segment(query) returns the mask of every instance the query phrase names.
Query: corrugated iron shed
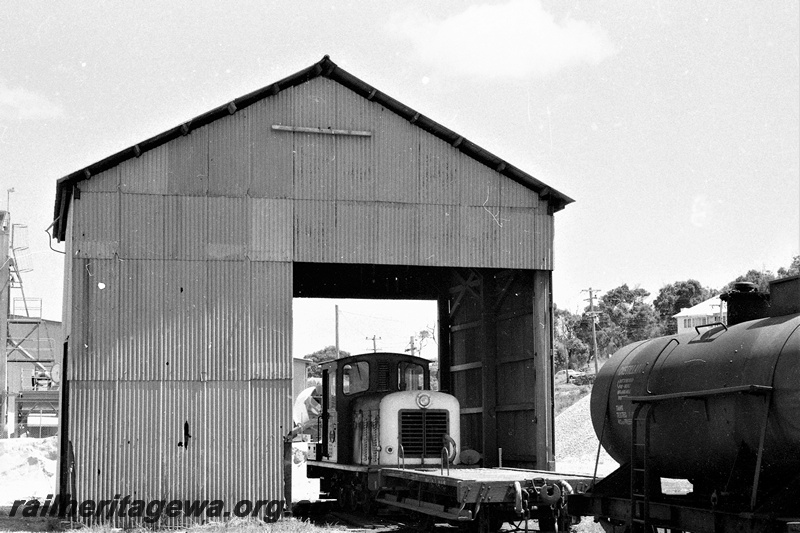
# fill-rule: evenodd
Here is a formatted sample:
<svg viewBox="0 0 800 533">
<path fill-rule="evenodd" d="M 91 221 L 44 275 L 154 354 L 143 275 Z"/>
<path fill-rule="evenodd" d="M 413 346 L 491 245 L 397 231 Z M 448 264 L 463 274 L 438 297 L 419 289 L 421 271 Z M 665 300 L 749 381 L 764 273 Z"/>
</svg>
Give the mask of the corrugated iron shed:
<svg viewBox="0 0 800 533">
<path fill-rule="evenodd" d="M 69 339 L 65 361 L 63 457 L 75 456 L 72 471 L 62 468 L 62 488 L 79 498 L 107 499 L 120 493 L 150 499 L 224 499 L 230 508 L 237 500 L 282 498 L 280 438 L 291 428 L 292 362 L 292 298 L 299 293 L 328 297 L 341 290 L 357 296 L 438 298 L 441 320 L 452 327 L 451 339 L 442 343 L 443 368 L 453 367 L 452 390 L 462 402 L 463 434 L 485 448 L 499 442 L 525 463 L 546 467 L 552 454 L 548 374 L 552 329 L 549 298 L 553 253 L 553 214 L 573 200 L 340 69 L 327 56 L 311 67 L 58 180 L 54 236 L 66 244 L 64 329 Z M 511 375 L 537 383 L 515 393 L 493 385 Z M 513 441 L 494 435 L 499 422 L 523 436 Z M 509 353 L 512 359 L 490 362 L 499 352 Z"/>
</svg>

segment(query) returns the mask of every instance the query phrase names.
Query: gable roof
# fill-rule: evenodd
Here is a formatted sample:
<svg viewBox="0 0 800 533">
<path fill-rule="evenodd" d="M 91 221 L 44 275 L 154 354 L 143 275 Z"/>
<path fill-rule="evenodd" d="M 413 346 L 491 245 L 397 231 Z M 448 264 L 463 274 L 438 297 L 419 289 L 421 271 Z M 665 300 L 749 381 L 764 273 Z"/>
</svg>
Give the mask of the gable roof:
<svg viewBox="0 0 800 533">
<path fill-rule="evenodd" d="M 560 210 L 574 200 L 449 129 L 383 93 L 339 67 L 326 55 L 318 62 L 309 67 L 261 89 L 257 90 L 211 110 L 182 124 L 61 178 L 57 182 L 53 228 L 54 237 L 59 241 L 64 241 L 66 233 L 66 222 L 73 190 L 78 183 L 155 148 L 187 134 L 194 130 L 230 115 L 259 101 L 277 94 L 282 91 L 319 77 L 325 77 L 338 83 L 367 99 L 377 103 L 425 131 L 448 143 L 466 155 L 537 193 L 540 198 L 547 200 L 553 212 Z"/>
<path fill-rule="evenodd" d="M 674 318 L 686 317 L 693 316 L 711 316 L 720 312 L 720 304 L 725 305 L 725 304 L 721 302 L 719 294 L 699 303 L 689 308 L 684 308 L 678 313 L 671 316 Z"/>
</svg>

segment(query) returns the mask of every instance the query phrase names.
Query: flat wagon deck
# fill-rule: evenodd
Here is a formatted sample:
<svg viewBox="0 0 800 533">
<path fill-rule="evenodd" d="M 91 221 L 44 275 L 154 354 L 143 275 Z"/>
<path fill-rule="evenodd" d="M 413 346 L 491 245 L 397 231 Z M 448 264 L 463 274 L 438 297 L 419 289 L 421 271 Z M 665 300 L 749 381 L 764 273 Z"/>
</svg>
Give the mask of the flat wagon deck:
<svg viewBox="0 0 800 533">
<path fill-rule="evenodd" d="M 482 468 L 470 467 L 428 468 L 383 468 L 380 472 L 380 491 L 376 501 L 383 504 L 455 522 L 470 522 L 479 517 L 489 517 L 489 522 L 498 523 L 529 518 L 550 519 L 555 520 L 570 494 L 584 490 L 592 480 L 587 476 L 536 470 L 527 470 L 508 468 Z"/>
</svg>

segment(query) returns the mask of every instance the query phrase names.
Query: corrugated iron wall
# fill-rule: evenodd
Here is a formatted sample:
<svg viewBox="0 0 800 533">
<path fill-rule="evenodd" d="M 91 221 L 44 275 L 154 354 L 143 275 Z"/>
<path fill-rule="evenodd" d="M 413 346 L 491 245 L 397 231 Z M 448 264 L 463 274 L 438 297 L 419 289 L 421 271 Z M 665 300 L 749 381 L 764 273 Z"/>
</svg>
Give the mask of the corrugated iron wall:
<svg viewBox="0 0 800 533">
<path fill-rule="evenodd" d="M 164 265 L 163 314 L 163 323 L 165 358 L 165 379 L 180 381 L 204 381 L 208 379 L 208 303 L 209 297 L 207 264 L 200 261 L 166 261 Z"/>
<path fill-rule="evenodd" d="M 552 216 L 536 193 L 506 178 L 394 114 L 323 77 L 254 105 L 251 114 L 251 137 L 274 157 L 264 158 L 259 146 L 254 143 L 253 176 L 269 175 L 278 155 L 285 154 L 278 166 L 292 173 L 294 208 L 294 261 L 489 267 L 498 268 L 552 269 Z M 368 131 L 370 136 L 325 135 L 271 130 L 274 125 Z"/>
<path fill-rule="evenodd" d="M 291 390 L 292 211 L 290 200 L 246 197 L 250 177 L 230 180 L 230 191 L 221 190 L 224 179 L 208 181 L 221 196 L 211 196 L 190 180 L 182 163 L 159 166 L 171 169 L 170 181 L 151 179 L 139 184 L 131 175 L 167 162 L 176 149 L 164 147 L 147 161 L 133 160 L 91 180 L 75 201 L 71 229 L 73 254 L 68 258 L 70 355 L 68 368 L 70 436 L 75 456 L 75 483 L 78 499 L 109 499 L 118 494 L 147 499 L 222 499 L 230 509 L 240 499 L 277 499 L 283 497 L 281 438 L 290 428 Z M 197 143 L 186 143 L 185 149 L 202 152 Z"/>
<path fill-rule="evenodd" d="M 69 332 L 70 436 L 75 452 L 77 497 L 107 499 L 121 493 L 156 499 L 219 498 L 231 506 L 240 498 L 282 498 L 281 436 L 291 427 L 291 349 L 292 261 L 533 269 L 552 270 L 553 217 L 536 193 L 500 175 L 374 103 L 323 77 L 266 99 L 80 183 L 71 208 L 66 323 Z M 369 136 L 332 135 L 274 130 L 274 125 L 367 131 Z"/>
</svg>

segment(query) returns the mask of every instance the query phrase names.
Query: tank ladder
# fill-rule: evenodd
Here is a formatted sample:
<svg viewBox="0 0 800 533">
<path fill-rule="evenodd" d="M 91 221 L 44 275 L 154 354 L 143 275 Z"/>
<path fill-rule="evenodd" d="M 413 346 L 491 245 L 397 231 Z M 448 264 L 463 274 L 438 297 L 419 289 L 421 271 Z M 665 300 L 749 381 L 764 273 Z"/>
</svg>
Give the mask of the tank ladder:
<svg viewBox="0 0 800 533">
<path fill-rule="evenodd" d="M 631 478 L 630 495 L 631 501 L 629 525 L 629 533 L 649 533 L 653 530 L 650 526 L 649 511 L 651 485 L 650 474 L 647 464 L 650 442 L 651 403 L 640 403 L 636 406 L 632 420 L 631 443 L 631 457 L 630 470 Z"/>
</svg>

